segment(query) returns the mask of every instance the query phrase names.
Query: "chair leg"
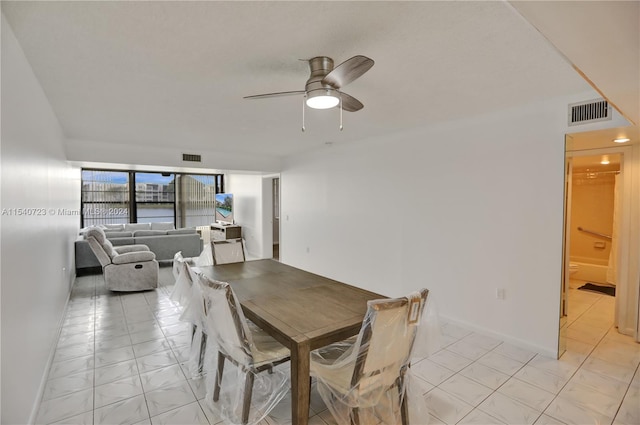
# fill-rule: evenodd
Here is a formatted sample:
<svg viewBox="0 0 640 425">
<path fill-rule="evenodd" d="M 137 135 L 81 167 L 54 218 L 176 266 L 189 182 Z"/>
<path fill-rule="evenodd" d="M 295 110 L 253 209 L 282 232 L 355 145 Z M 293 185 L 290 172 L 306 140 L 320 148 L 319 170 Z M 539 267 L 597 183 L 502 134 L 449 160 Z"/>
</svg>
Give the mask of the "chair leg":
<svg viewBox="0 0 640 425">
<path fill-rule="evenodd" d="M 201 337 L 201 341 L 200 345 L 198 363 L 198 373 L 201 374 L 203 373 L 204 362 L 206 347 L 207 339 L 207 335 L 203 333 Z"/>
<path fill-rule="evenodd" d="M 359 425 L 360 424 L 359 411 L 358 407 L 354 407 L 351 411 L 351 424 L 355 425 Z"/>
<path fill-rule="evenodd" d="M 216 375 L 214 384 L 214 388 L 213 401 L 216 402 L 219 400 L 221 381 L 222 381 L 224 365 L 225 359 L 222 353 L 218 351 L 218 361 Z"/>
<path fill-rule="evenodd" d="M 402 425 L 409 425 L 409 414 L 408 405 L 407 394 L 405 390 L 403 382 L 405 380 L 401 379 L 398 382 L 398 389 L 400 400 L 400 411 L 401 415 Z"/>
<path fill-rule="evenodd" d="M 250 407 L 251 403 L 253 386 L 254 380 L 254 376 L 253 372 L 249 370 L 246 375 L 245 381 L 244 396 L 242 414 L 242 424 L 245 425 L 248 423 Z"/>
</svg>

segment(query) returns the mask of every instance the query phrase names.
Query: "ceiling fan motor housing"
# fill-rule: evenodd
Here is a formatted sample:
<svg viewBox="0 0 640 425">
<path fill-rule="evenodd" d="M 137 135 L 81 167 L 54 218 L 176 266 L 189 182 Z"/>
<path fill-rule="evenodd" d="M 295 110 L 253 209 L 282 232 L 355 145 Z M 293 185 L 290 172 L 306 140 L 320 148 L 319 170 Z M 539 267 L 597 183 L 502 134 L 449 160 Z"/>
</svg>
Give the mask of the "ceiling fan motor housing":
<svg viewBox="0 0 640 425">
<path fill-rule="evenodd" d="M 334 62 L 331 58 L 324 56 L 318 56 L 309 60 L 310 72 L 311 70 L 310 78 L 306 81 L 305 89 L 308 98 L 327 95 L 336 90 L 337 89 L 329 84 L 321 83 L 325 76 L 334 69 Z"/>
</svg>

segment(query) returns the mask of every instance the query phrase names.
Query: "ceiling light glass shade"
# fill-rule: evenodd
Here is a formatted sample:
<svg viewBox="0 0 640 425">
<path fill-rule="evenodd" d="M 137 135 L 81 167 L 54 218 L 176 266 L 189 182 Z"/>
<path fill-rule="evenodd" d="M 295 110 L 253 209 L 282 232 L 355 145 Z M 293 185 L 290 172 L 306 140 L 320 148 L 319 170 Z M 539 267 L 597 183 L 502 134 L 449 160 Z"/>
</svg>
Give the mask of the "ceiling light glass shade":
<svg viewBox="0 0 640 425">
<path fill-rule="evenodd" d="M 601 160 L 600 164 L 605 165 L 611 164 L 610 163 L 608 155 L 604 155 Z"/>
<path fill-rule="evenodd" d="M 612 140 L 616 143 L 625 143 L 630 141 L 630 139 L 628 138 L 619 138 Z"/>
<path fill-rule="evenodd" d="M 327 109 L 332 108 L 338 105 L 340 101 L 338 97 L 330 95 L 330 92 L 322 90 L 308 93 L 308 97 L 306 101 L 307 106 L 311 108 L 318 109 Z"/>
</svg>

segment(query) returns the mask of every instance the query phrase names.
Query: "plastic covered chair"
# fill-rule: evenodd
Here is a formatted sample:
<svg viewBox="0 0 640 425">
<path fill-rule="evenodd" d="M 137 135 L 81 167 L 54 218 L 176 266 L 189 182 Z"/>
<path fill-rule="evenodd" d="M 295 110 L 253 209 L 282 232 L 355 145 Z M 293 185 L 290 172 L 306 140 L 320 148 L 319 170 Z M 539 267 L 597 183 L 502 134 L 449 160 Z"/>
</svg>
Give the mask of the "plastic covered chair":
<svg viewBox="0 0 640 425">
<path fill-rule="evenodd" d="M 206 343 L 206 335 L 204 331 L 204 315 L 203 298 L 199 286 L 194 284 L 197 279 L 198 269 L 190 266 L 193 260 L 183 258 L 181 252 L 174 254 L 173 267 L 173 273 L 176 280 L 174 287 L 170 295 L 170 299 L 178 303 L 182 311 L 180 316 L 180 320 L 191 324 L 191 342 L 187 366 L 192 378 L 197 378 L 201 376 L 203 372 Z"/>
<path fill-rule="evenodd" d="M 407 393 L 409 367 L 417 331 L 420 326 L 429 290 L 424 289 L 406 297 L 369 301 L 367 310 L 360 333 L 354 338 L 316 350 L 311 353 L 310 369 L 312 377 L 316 378 L 319 392 L 338 424 L 409 424 Z"/>
<path fill-rule="evenodd" d="M 208 337 L 207 354 L 217 351 L 217 367 L 214 376 L 207 383 L 208 391 L 207 398 L 214 410 L 219 412 L 226 421 L 235 424 L 257 424 L 271 411 L 286 394 L 290 385 L 286 370 L 276 369 L 277 365 L 287 362 L 290 358 L 289 349 L 279 343 L 256 325 L 246 319 L 230 284 L 213 280 L 199 273 L 198 277 L 205 302 L 206 328 Z M 235 373 L 228 372 L 223 376 L 226 360 L 235 366 Z M 268 370 L 268 374 L 260 373 Z"/>
<path fill-rule="evenodd" d="M 88 244 L 101 264 L 107 289 L 114 291 L 137 291 L 157 288 L 159 268 L 153 252 L 145 245 L 126 245 L 114 247 L 101 228 L 92 227 L 85 234 Z"/>
</svg>

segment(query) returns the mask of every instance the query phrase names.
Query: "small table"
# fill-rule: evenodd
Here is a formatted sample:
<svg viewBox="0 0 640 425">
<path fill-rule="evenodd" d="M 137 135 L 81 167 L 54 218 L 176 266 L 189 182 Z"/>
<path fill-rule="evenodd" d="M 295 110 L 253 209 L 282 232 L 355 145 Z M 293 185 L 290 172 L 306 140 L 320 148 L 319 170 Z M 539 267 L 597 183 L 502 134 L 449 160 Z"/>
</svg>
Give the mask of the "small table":
<svg viewBox="0 0 640 425">
<path fill-rule="evenodd" d="M 203 273 L 212 279 L 227 282 L 231 285 L 242 306 L 245 316 L 263 329 L 281 343 L 289 348 L 291 353 L 292 425 L 307 425 L 309 413 L 309 383 L 310 351 L 345 339 L 359 333 L 367 307 L 367 301 L 387 297 L 352 286 L 271 260 L 258 260 L 247 262 L 204 267 L 200 267 Z"/>
</svg>

